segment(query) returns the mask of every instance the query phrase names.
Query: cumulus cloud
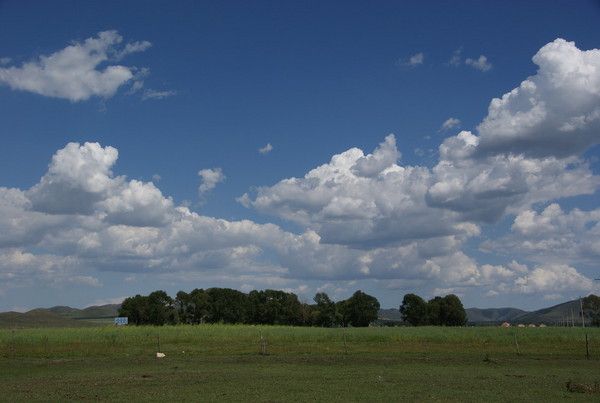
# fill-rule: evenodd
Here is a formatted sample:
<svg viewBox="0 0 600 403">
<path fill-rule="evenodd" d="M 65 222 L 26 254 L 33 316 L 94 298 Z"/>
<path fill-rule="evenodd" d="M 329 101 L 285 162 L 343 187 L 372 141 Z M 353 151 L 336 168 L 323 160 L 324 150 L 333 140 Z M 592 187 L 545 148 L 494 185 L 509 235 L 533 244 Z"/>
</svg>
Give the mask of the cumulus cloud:
<svg viewBox="0 0 600 403">
<path fill-rule="evenodd" d="M 269 153 L 273 150 L 273 146 L 269 143 L 268 142 L 265 146 L 258 149 L 259 153 L 264 155 Z"/>
<path fill-rule="evenodd" d="M 461 122 L 460 120 L 456 118 L 451 117 L 444 121 L 444 122 L 440 128 L 439 131 L 446 131 L 460 126 Z"/>
<path fill-rule="evenodd" d="M 563 159 L 553 157 L 541 158 L 529 158 L 523 155 L 500 154 L 479 158 L 477 154 L 481 139 L 469 132 L 463 131 L 454 137 L 450 137 L 442 143 L 439 150 L 440 160 L 433 170 L 435 178 L 427 192 L 427 201 L 431 206 L 442 207 L 461 213 L 464 219 L 487 222 L 494 222 L 507 212 L 518 212 L 534 203 L 572 196 L 594 193 L 600 186 L 600 177 L 594 175 L 588 164 L 574 157 Z"/>
<path fill-rule="evenodd" d="M 556 203 L 552 203 L 540 212 L 530 209 L 520 212 L 515 218 L 512 225 L 510 234 L 499 239 L 489 240 L 482 244 L 482 249 L 499 253 L 509 249 L 514 254 L 519 254 L 530 260 L 544 264 L 553 263 L 571 264 L 580 263 L 593 268 L 600 257 L 600 209 L 585 211 L 576 208 L 567 213 Z"/>
<path fill-rule="evenodd" d="M 470 58 L 465 59 L 465 64 L 475 69 L 480 71 L 485 72 L 489 71 L 492 67 L 492 65 L 488 60 L 486 56 L 482 55 L 480 55 L 478 59 L 474 59 Z"/>
<path fill-rule="evenodd" d="M 221 168 L 214 168 L 212 169 L 201 169 L 198 173 L 201 179 L 201 183 L 199 187 L 199 192 L 201 195 L 206 193 L 210 191 L 215 188 L 217 184 L 223 182 L 226 178 Z"/>
<path fill-rule="evenodd" d="M 358 247 L 369 247 L 411 239 L 460 234 L 475 234 L 479 230 L 474 226 L 457 222 L 457 214 L 443 209 L 431 208 L 426 204 L 425 196 L 433 178 L 429 169 L 422 167 L 403 167 L 395 164 L 399 156 L 393 135 L 389 135 L 371 154 L 365 155 L 362 150 L 354 148 L 333 157 L 330 162 L 310 171 L 302 178 L 285 179 L 271 187 L 260 187 L 254 199 L 247 195 L 239 200 L 244 203 L 266 213 L 274 214 L 316 230 L 325 243 L 336 243 Z"/>
<path fill-rule="evenodd" d="M 513 294 L 569 295 L 591 289 L 590 279 L 577 269 L 579 257 L 596 253 L 596 244 L 584 242 L 584 238 L 598 239 L 598 211 L 573 211 L 566 213 L 553 203 L 538 213 L 538 206 L 565 197 L 594 193 L 600 186 L 600 181 L 579 153 L 596 142 L 587 134 L 594 121 L 584 118 L 584 125 L 576 125 L 561 141 L 578 143 L 577 147 L 565 144 L 566 154 L 544 146 L 539 133 L 532 134 L 531 125 L 516 125 L 509 137 L 494 128 L 512 125 L 508 122 L 528 107 L 526 101 L 513 101 L 510 95 L 504 105 L 493 106 L 476 133 L 464 131 L 446 139 L 439 147 L 439 161 L 432 167 L 401 165 L 395 135 L 389 135 L 369 154 L 355 147 L 333 156 L 328 162 L 308 171 L 304 176 L 285 179 L 239 198 L 245 206 L 294 222 L 302 228 L 296 234 L 273 224 L 261 224 L 248 220 L 233 221 L 202 216 L 183 204 L 178 206 L 152 183 L 133 180 L 112 173 L 119 153 L 115 148 L 94 143 L 71 143 L 56 152 L 40 181 L 28 190 L 0 188 L 0 276 L 6 285 L 53 279 L 64 284 L 75 281 L 91 286 L 100 285 L 99 271 L 123 271 L 260 286 L 266 285 L 302 290 L 311 281 L 325 283 L 377 280 L 389 287 L 410 284 L 421 289 L 451 289 L 466 293 L 473 287 L 483 287 L 488 295 Z M 563 56 L 587 54 L 560 40 L 553 42 L 560 56 L 544 58 L 536 75 L 529 79 L 554 90 L 534 93 L 537 104 L 558 105 L 558 98 L 572 99 L 571 109 L 560 112 L 564 117 L 586 115 L 596 94 L 578 94 L 581 77 L 593 88 L 595 74 L 592 68 L 574 69 L 562 75 Z M 521 254 L 525 262 L 491 265 L 479 263 L 464 251 L 467 242 L 480 235 L 483 223 L 492 223 L 507 215 L 515 215 L 511 236 L 531 250 Z M 220 168 L 200 170 L 200 194 L 207 193 L 226 178 Z M 535 261 L 532 255 L 570 249 L 577 251 L 562 261 Z M 538 128 L 558 127 L 549 116 Z M 519 150 L 514 144 L 528 144 L 539 151 Z M 567 63 L 579 63 L 577 57 Z"/>
<path fill-rule="evenodd" d="M 552 294 L 564 292 L 577 292 L 586 293 L 592 291 L 594 287 L 593 281 L 579 273 L 576 269 L 567 265 L 554 264 L 550 265 L 537 267 L 524 276 L 520 277 L 515 280 L 515 284 L 520 291 L 524 293 L 539 293 Z"/>
<path fill-rule="evenodd" d="M 31 201 L 33 210 L 54 214 L 90 214 L 93 210 L 93 204 L 106 197 L 117 180 L 112 178 L 111 168 L 118 158 L 118 151 L 112 147 L 103 148 L 97 143 L 86 143 L 82 145 L 75 143 L 69 143 L 66 147 L 58 151 L 53 157 L 47 172 L 36 185 L 27 192 L 27 197 Z"/>
<path fill-rule="evenodd" d="M 115 31 L 102 31 L 95 37 L 89 38 L 82 42 L 75 42 L 63 49 L 49 55 L 43 55 L 34 60 L 24 63 L 20 67 L 12 66 L 0 68 L 0 83 L 7 85 L 14 90 L 19 90 L 31 92 L 44 96 L 67 99 L 73 102 L 83 101 L 95 96 L 106 98 L 112 97 L 120 87 L 134 77 L 134 68 L 115 64 L 111 64 L 103 68 L 98 68 L 102 64 L 118 60 L 129 54 L 147 49 L 151 44 L 146 41 L 126 44 L 123 48 L 118 47 L 124 39 Z"/>
<path fill-rule="evenodd" d="M 489 105 L 488 114 L 478 127 L 480 139 L 479 151 L 483 153 L 507 152 L 545 158 L 549 156 L 563 157 L 579 154 L 592 145 L 600 142 L 600 50 L 596 49 L 585 51 L 578 49 L 573 42 L 558 39 L 541 48 L 532 59 L 538 67 L 537 73 L 523 81 L 518 87 L 498 98 L 493 99 Z"/>
</svg>

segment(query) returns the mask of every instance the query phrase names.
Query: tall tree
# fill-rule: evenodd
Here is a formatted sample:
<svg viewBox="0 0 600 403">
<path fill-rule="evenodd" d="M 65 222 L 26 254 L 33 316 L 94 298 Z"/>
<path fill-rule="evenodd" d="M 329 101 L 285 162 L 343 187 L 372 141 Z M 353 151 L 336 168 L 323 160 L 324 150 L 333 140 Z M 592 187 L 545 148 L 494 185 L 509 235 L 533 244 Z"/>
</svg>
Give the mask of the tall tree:
<svg viewBox="0 0 600 403">
<path fill-rule="evenodd" d="M 329 297 L 326 293 L 322 292 L 316 294 L 314 298 L 316 305 L 314 313 L 314 323 L 318 326 L 327 327 L 331 327 L 335 324 L 336 320 L 336 313 L 335 304 Z"/>
<path fill-rule="evenodd" d="M 211 288 L 206 291 L 209 297 L 209 303 L 210 309 L 207 320 L 213 323 L 219 322 L 228 323 L 244 323 L 247 321 L 248 301 L 248 296 L 240 291 L 227 288 Z"/>
<path fill-rule="evenodd" d="M 427 302 L 419 296 L 415 294 L 410 293 L 405 295 L 403 299 L 402 304 L 399 309 L 402 316 L 403 321 L 408 323 L 414 326 L 418 326 L 427 324 L 428 320 L 427 315 Z"/>
<path fill-rule="evenodd" d="M 153 325 L 176 324 L 176 312 L 173 305 L 173 299 L 167 295 L 165 291 L 160 290 L 152 292 L 148 296 L 148 323 Z"/>
<path fill-rule="evenodd" d="M 149 324 L 148 313 L 148 296 L 142 296 L 138 294 L 137 296 L 131 297 L 126 298 L 122 303 L 119 309 L 119 316 L 128 317 L 128 322 L 137 325 Z"/>
<path fill-rule="evenodd" d="M 345 307 L 344 305 L 346 323 L 355 327 L 365 327 L 377 319 L 380 306 L 378 300 L 374 297 L 365 293 L 358 289 L 349 299 L 345 301 Z"/>
<path fill-rule="evenodd" d="M 600 326 L 600 296 L 595 295 L 591 294 L 583 299 L 583 306 L 584 314 L 589 322 L 588 323 L 593 326 Z"/>
</svg>

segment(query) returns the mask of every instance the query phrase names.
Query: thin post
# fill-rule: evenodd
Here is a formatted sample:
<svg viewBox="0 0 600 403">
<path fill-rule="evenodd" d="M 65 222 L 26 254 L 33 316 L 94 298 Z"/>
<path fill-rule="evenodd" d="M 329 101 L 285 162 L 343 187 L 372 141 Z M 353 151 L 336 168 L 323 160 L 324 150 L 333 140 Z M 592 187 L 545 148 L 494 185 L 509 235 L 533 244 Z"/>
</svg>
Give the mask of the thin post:
<svg viewBox="0 0 600 403">
<path fill-rule="evenodd" d="M 11 357 L 14 358 L 15 354 L 15 346 L 16 342 L 15 337 L 15 331 L 16 330 L 12 329 L 12 333 L 11 348 Z"/>
<path fill-rule="evenodd" d="M 267 355 L 267 346 L 266 339 L 263 338 L 262 331 L 260 331 L 260 354 L 263 355 Z"/>
<path fill-rule="evenodd" d="M 160 336 L 161 335 L 157 334 L 157 352 L 161 352 L 160 343 Z"/>
<path fill-rule="evenodd" d="M 584 309 L 583 311 L 583 308 L 582 301 L 581 297 L 579 298 L 580 304 L 581 313 L 582 323 L 582 327 L 585 328 Z"/>
<path fill-rule="evenodd" d="M 514 335 L 514 342 L 516 347 L 517 353 L 517 355 L 520 355 L 520 350 L 517 338 L 517 332 L 515 332 Z"/>
<path fill-rule="evenodd" d="M 346 336 L 346 329 L 345 327 L 343 332 L 344 340 L 344 347 L 345 353 L 347 356 L 348 352 Z"/>
<path fill-rule="evenodd" d="M 589 359 L 589 348 L 588 335 L 586 332 L 585 336 L 586 344 L 586 359 L 590 360 Z"/>
</svg>

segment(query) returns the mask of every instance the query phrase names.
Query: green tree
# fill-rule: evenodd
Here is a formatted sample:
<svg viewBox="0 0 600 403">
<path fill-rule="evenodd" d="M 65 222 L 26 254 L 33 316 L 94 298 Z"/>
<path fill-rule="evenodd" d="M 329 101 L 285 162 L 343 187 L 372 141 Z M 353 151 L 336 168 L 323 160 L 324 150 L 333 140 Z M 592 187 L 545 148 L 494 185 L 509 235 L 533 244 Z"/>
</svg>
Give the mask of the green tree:
<svg viewBox="0 0 600 403">
<path fill-rule="evenodd" d="M 240 291 L 227 288 L 211 288 L 205 291 L 209 297 L 209 312 L 206 320 L 213 323 L 221 322 L 226 323 L 246 323 L 248 316 L 248 296 Z"/>
<path fill-rule="evenodd" d="M 193 323 L 192 320 L 191 310 L 190 295 L 183 291 L 179 291 L 176 295 L 175 301 L 175 305 L 177 310 L 178 318 L 180 323 L 189 324 Z"/>
<path fill-rule="evenodd" d="M 119 309 L 119 316 L 128 317 L 129 323 L 137 325 L 149 324 L 148 313 L 148 297 L 142 296 L 138 294 L 137 296 L 131 297 L 126 298 L 122 303 Z"/>
<path fill-rule="evenodd" d="M 464 326 L 467 322 L 467 317 L 466 312 L 459 298 L 453 294 L 442 297 L 437 296 L 427 302 L 427 323 L 431 325 L 442 326 Z"/>
<path fill-rule="evenodd" d="M 302 305 L 295 294 L 277 290 L 268 290 L 261 291 L 251 291 L 248 296 L 249 306 L 249 320 L 253 323 L 267 324 L 296 325 L 303 324 L 303 316 Z"/>
<path fill-rule="evenodd" d="M 467 321 L 467 317 L 466 312 L 461 301 L 457 296 L 453 294 L 449 294 L 443 298 L 443 314 L 442 321 L 445 326 L 462 326 L 466 325 Z"/>
<path fill-rule="evenodd" d="M 402 316 L 403 321 L 415 326 L 425 325 L 428 321 L 427 302 L 419 296 L 415 294 L 410 293 L 405 295 L 399 310 Z"/>
<path fill-rule="evenodd" d="M 600 326 L 600 296 L 595 295 L 591 294 L 584 298 L 582 302 L 583 302 L 583 306 L 584 314 L 589 322 L 588 323 L 593 326 Z"/>
<path fill-rule="evenodd" d="M 155 291 L 149 294 L 147 298 L 148 302 L 147 317 L 148 315 L 148 323 L 154 325 L 175 324 L 177 315 L 173 303 L 173 299 L 167 295 L 165 291 L 159 290 L 160 291 Z"/>
<path fill-rule="evenodd" d="M 343 308 L 346 325 L 351 325 L 355 327 L 365 327 L 377 319 L 380 305 L 376 298 L 365 293 L 358 289 L 348 300 L 346 300 Z"/>
<path fill-rule="evenodd" d="M 211 310 L 210 303 L 210 297 L 208 293 L 202 289 L 194 289 L 190 294 L 190 301 L 191 317 L 192 323 L 197 324 L 204 323 L 207 319 L 209 315 Z"/>
<path fill-rule="evenodd" d="M 316 294 L 314 298 L 316 305 L 314 313 L 314 324 L 318 326 L 325 327 L 332 327 L 336 322 L 336 311 L 335 304 L 329 297 L 326 293 L 322 292 Z"/>
</svg>

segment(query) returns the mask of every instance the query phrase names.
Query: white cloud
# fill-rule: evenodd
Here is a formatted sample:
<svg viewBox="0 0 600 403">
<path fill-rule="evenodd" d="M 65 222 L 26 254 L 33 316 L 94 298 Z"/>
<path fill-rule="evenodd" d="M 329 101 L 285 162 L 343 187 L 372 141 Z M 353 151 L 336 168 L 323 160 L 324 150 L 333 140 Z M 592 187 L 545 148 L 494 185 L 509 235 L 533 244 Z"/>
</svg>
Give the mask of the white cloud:
<svg viewBox="0 0 600 403">
<path fill-rule="evenodd" d="M 524 276 L 520 277 L 515 280 L 515 284 L 521 293 L 537 293 L 552 294 L 565 292 L 576 293 L 574 292 L 584 293 L 591 292 L 594 288 L 593 281 L 579 273 L 575 268 L 566 265 L 555 264 L 551 265 L 537 267 Z"/>
<path fill-rule="evenodd" d="M 448 64 L 452 66 L 457 67 L 462 65 L 462 47 L 458 49 L 457 49 L 453 52 L 452 56 L 448 62 Z"/>
<path fill-rule="evenodd" d="M 480 55 L 478 59 L 474 59 L 468 58 L 465 60 L 465 64 L 467 65 L 483 72 L 487 72 L 488 71 L 492 68 L 492 64 L 488 61 L 487 57 L 483 55 Z"/>
<path fill-rule="evenodd" d="M 486 117 L 478 127 L 481 153 L 493 153 L 506 152 L 529 155 L 537 157 L 553 156 L 562 157 L 578 154 L 600 141 L 600 50 L 596 49 L 584 51 L 578 49 L 573 42 L 558 39 L 541 48 L 533 58 L 533 62 L 538 65 L 538 72 L 524 81 L 518 87 L 498 98 L 492 100 Z"/>
<path fill-rule="evenodd" d="M 411 56 L 405 61 L 402 64 L 406 66 L 415 67 L 424 63 L 424 53 L 423 55 L 422 51 Z"/>
<path fill-rule="evenodd" d="M 519 213 L 513 221 L 511 234 L 499 239 L 489 240 L 482 244 L 482 249 L 499 253 L 509 249 L 512 254 L 519 254 L 530 260 L 543 264 L 556 263 L 568 264 L 579 263 L 593 268 L 600 257 L 600 209 L 585 211 L 574 209 L 566 214 L 557 203 L 552 203 L 539 213 L 534 210 L 526 210 Z"/>
<path fill-rule="evenodd" d="M 43 55 L 32 61 L 24 63 L 19 67 L 13 66 L 0 68 L 0 83 L 4 83 L 14 90 L 21 90 L 35 93 L 44 96 L 67 99 L 73 102 L 83 101 L 95 96 L 106 98 L 112 97 L 121 86 L 133 78 L 134 74 L 134 68 L 111 64 L 99 70 L 101 64 L 113 61 L 135 51 L 143 51 L 149 47 L 150 43 L 145 41 L 126 44 L 122 50 L 118 47 L 124 39 L 115 31 L 102 31 L 95 37 L 89 38 L 82 42 L 77 42 L 47 56 Z"/>
<path fill-rule="evenodd" d="M 0 60 L 0 65 L 4 65 L 9 64 L 12 60 L 11 58 L 7 57 L 1 57 Z"/>
<path fill-rule="evenodd" d="M 513 143 L 532 136 L 527 125 L 515 127 L 510 138 L 503 138 L 502 147 L 481 147 L 500 135 L 484 125 L 491 119 L 499 128 L 524 105 L 509 101 L 501 114 L 490 113 L 480 126 L 479 135 L 464 131 L 445 140 L 439 147 L 440 160 L 433 168 L 401 165 L 394 135 L 390 135 L 370 154 L 355 147 L 333 156 L 330 161 L 307 172 L 303 177 L 287 178 L 239 199 L 244 205 L 301 225 L 299 233 L 289 232 L 274 224 L 259 224 L 250 220 L 231 221 L 203 216 L 163 195 L 155 184 L 116 176 L 112 171 L 118 157 L 118 150 L 95 143 L 71 143 L 56 152 L 40 181 L 28 190 L 0 188 L 0 284 L 16 287 L 33 282 L 61 285 L 77 280 L 93 287 L 100 271 L 119 271 L 220 282 L 308 290 L 308 282 L 331 283 L 373 280 L 389 288 L 409 284 L 420 290 L 452 289 L 466 294 L 473 287 L 483 287 L 488 295 L 513 294 L 568 295 L 590 289 L 590 280 L 575 267 L 583 256 L 593 257 L 595 243 L 586 243 L 583 238 L 598 239 L 598 211 L 565 213 L 554 203 L 538 214 L 536 205 L 563 197 L 594 193 L 600 186 L 600 180 L 577 153 L 510 152 Z M 531 253 L 515 247 L 530 264 L 533 254 L 552 256 L 551 251 L 576 250 L 561 261 L 536 261 L 532 269 L 520 262 L 495 265 L 480 264 L 464 252 L 466 241 L 480 235 L 481 222 L 494 222 L 507 214 L 516 216 L 511 235 L 524 245 L 529 240 Z M 545 63 L 536 76 L 553 77 L 552 91 L 536 92 L 537 102 L 552 106 L 560 96 L 572 101 L 571 109 L 562 116 L 578 116 L 588 111 L 595 94 L 582 95 L 571 91 L 582 74 L 593 88 L 595 74 L 577 69 L 568 74 L 549 74 L 565 61 L 558 57 Z M 225 179 L 221 168 L 200 170 L 200 194 L 208 192 Z M 590 127 L 577 124 L 563 142 L 568 150 Z"/>
<path fill-rule="evenodd" d="M 120 60 L 126 56 L 133 53 L 142 52 L 146 50 L 153 45 L 148 41 L 136 41 L 138 42 L 127 43 L 122 50 L 118 50 L 114 52 L 114 57 L 116 60 Z"/>
<path fill-rule="evenodd" d="M 172 90 L 157 91 L 157 90 L 148 89 L 146 90 L 145 90 L 142 96 L 142 100 L 159 100 L 173 96 L 177 94 L 177 92 Z"/>
<path fill-rule="evenodd" d="M 385 169 L 394 165 L 400 157 L 400 153 L 397 151 L 395 136 L 392 133 L 385 138 L 384 142 L 379 145 L 372 154 L 358 158 L 355 163 L 351 168 L 351 171 L 358 176 L 365 177 L 372 177 L 377 175 Z"/>
<path fill-rule="evenodd" d="M 461 121 L 460 120 L 456 118 L 451 117 L 444 121 L 444 122 L 440 128 L 439 131 L 446 131 L 452 129 L 461 125 Z"/>
<path fill-rule="evenodd" d="M 259 153 L 264 155 L 269 153 L 273 150 L 273 146 L 269 143 L 268 142 L 265 146 L 258 149 Z"/>
<path fill-rule="evenodd" d="M 58 151 L 54 156 L 47 172 L 38 183 L 27 192 L 27 196 L 31 202 L 33 210 L 55 214 L 63 214 L 74 213 L 89 214 L 93 209 L 93 205 L 105 197 L 119 180 L 112 178 L 111 168 L 118 158 L 118 151 L 112 147 L 103 148 L 97 143 L 86 143 L 82 145 L 75 143 L 69 143 L 66 147 Z"/>
<path fill-rule="evenodd" d="M 403 167 L 396 164 L 399 153 L 396 148 L 394 135 L 389 135 L 372 154 L 365 155 L 362 150 L 354 148 L 333 157 L 330 162 L 310 171 L 302 178 L 292 178 L 283 180 L 271 187 L 258 188 L 256 197 L 242 196 L 239 200 L 247 206 L 251 206 L 263 212 L 277 215 L 315 230 L 326 243 L 336 243 L 363 248 L 397 242 L 409 239 L 427 238 L 455 234 L 471 234 L 478 231 L 472 226 L 465 226 L 455 220 L 459 216 L 451 211 L 426 206 L 425 196 L 433 178 L 429 169 L 422 167 Z"/>
<path fill-rule="evenodd" d="M 217 184 L 223 182 L 226 178 L 221 168 L 214 168 L 212 169 L 201 169 L 198 173 L 201 179 L 201 183 L 199 187 L 199 192 L 201 195 L 206 193 L 210 191 L 215 188 Z"/>
<path fill-rule="evenodd" d="M 85 276 L 77 275 L 71 277 L 67 279 L 68 282 L 77 285 L 82 285 L 92 287 L 101 287 L 102 283 L 96 278 L 92 276 Z"/>
<path fill-rule="evenodd" d="M 507 212 L 517 212 L 536 202 L 542 202 L 559 198 L 594 193 L 600 186 L 600 177 L 594 175 L 586 163 L 574 157 L 562 159 L 552 157 L 536 159 L 521 155 L 501 154 L 484 157 L 477 157 L 480 138 L 464 130 L 456 136 L 446 139 L 440 147 L 440 162 L 433 168 L 434 180 L 427 192 L 427 201 L 432 206 L 446 208 L 463 214 L 463 219 L 490 222 L 494 222 Z"/>
</svg>

